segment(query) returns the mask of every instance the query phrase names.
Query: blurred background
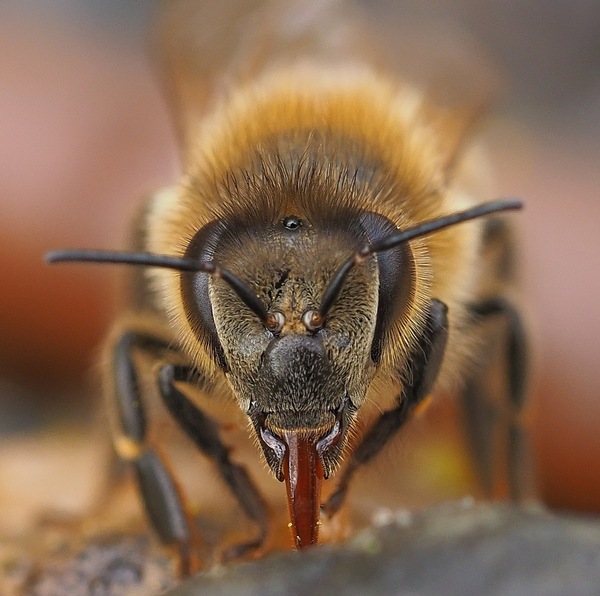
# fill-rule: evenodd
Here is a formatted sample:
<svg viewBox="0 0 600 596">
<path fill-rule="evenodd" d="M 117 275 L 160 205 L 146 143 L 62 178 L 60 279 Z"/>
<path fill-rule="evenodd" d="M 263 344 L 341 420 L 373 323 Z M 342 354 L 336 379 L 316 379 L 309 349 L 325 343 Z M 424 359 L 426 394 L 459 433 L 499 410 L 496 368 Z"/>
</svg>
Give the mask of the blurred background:
<svg viewBox="0 0 600 596">
<path fill-rule="evenodd" d="M 129 217 L 142 195 L 174 180 L 178 172 L 175 139 L 147 50 L 147 31 L 158 1 L 4 0 L 0 4 L 0 506 L 15 526 L 26 518 L 19 513 L 26 502 L 44 503 L 50 493 L 62 492 L 53 480 L 56 464 L 83 473 L 98 454 L 70 437 L 93 427 L 98 395 L 95 380 L 95 354 L 117 306 L 118 271 L 92 267 L 46 267 L 41 260 L 46 250 L 62 247 L 125 247 Z M 459 62 L 461 57 L 491 65 L 503 88 L 483 130 L 493 158 L 498 196 L 523 197 L 528 207 L 519 218 L 524 293 L 532 323 L 535 348 L 534 416 L 532 422 L 534 457 L 542 499 L 552 507 L 600 512 L 600 369 L 596 361 L 600 323 L 600 243 L 597 229 L 600 215 L 600 5 L 596 0 L 503 2 L 476 0 L 362 1 L 372 17 L 388 24 L 390 38 L 412 48 L 416 65 L 426 60 Z M 439 475 L 425 481 L 434 486 L 445 474 L 433 462 L 427 473 Z M 432 415 L 431 428 L 439 429 L 445 417 L 443 408 Z M 46 429 L 64 429 L 58 443 Z M 73 488 L 68 498 L 75 501 L 82 495 Z M 435 449 L 423 447 L 423 462 Z"/>
</svg>

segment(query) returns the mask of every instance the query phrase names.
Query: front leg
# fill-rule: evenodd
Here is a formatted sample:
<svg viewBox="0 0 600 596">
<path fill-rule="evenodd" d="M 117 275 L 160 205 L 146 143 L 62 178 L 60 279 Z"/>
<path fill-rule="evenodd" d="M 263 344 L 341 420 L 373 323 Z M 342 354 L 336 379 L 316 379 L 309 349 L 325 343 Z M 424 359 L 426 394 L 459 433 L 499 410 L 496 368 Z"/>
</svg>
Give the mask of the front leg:
<svg viewBox="0 0 600 596">
<path fill-rule="evenodd" d="M 404 386 L 398 400 L 397 407 L 381 415 L 355 449 L 348 464 L 344 470 L 336 489 L 322 508 L 325 513 L 331 517 L 339 510 L 344 501 L 351 481 L 357 469 L 368 462 L 378 454 L 409 418 L 414 409 L 430 392 L 438 375 L 443 360 L 448 334 L 447 306 L 434 298 L 430 307 L 426 325 L 413 359 L 411 360 L 408 378 L 412 380 L 411 385 Z"/>
<path fill-rule="evenodd" d="M 112 360 L 112 379 L 117 421 L 114 442 L 116 450 L 121 457 L 132 464 L 135 470 L 138 486 L 147 515 L 162 543 L 176 547 L 179 555 L 181 575 L 188 575 L 199 567 L 195 557 L 197 542 L 192 521 L 186 511 L 183 496 L 164 459 L 148 441 L 146 413 L 138 380 L 138 372 L 134 356 L 138 352 L 143 352 L 157 361 L 168 355 L 177 356 L 177 352 L 161 339 L 141 332 L 126 331 L 114 345 Z M 173 383 L 193 381 L 195 387 L 208 387 L 201 373 L 192 367 L 166 364 L 159 368 L 157 383 L 160 394 L 167 408 L 176 421 L 204 455 L 216 464 L 219 473 L 248 517 L 259 526 L 259 536 L 252 541 L 235 547 L 225 553 L 226 558 L 238 557 L 262 545 L 268 531 L 268 513 L 266 505 L 243 467 L 231 461 L 228 448 L 221 442 L 215 422 L 190 402 Z"/>
<path fill-rule="evenodd" d="M 156 533 L 164 544 L 175 547 L 179 556 L 180 574 L 186 576 L 196 570 L 198 564 L 195 558 L 193 527 L 187 514 L 182 495 L 164 460 L 148 441 L 147 422 L 134 356 L 135 352 L 142 351 L 156 358 L 167 349 L 168 345 L 157 337 L 135 331 L 126 331 L 119 338 L 113 348 L 111 365 L 112 383 L 115 414 L 114 445 L 119 456 L 133 466 L 146 513 Z"/>
<path fill-rule="evenodd" d="M 221 441 L 215 423 L 192 403 L 187 398 L 173 383 L 180 382 L 188 383 L 195 371 L 189 367 L 184 367 L 168 364 L 161 367 L 158 376 L 159 389 L 163 400 L 170 413 L 202 453 L 216 464 L 220 475 L 244 512 L 258 527 L 259 533 L 256 539 L 233 547 L 225 553 L 225 559 L 237 558 L 262 546 L 269 530 L 269 519 L 267 505 L 253 483 L 244 467 L 232 461 L 229 456 L 229 450 Z"/>
</svg>

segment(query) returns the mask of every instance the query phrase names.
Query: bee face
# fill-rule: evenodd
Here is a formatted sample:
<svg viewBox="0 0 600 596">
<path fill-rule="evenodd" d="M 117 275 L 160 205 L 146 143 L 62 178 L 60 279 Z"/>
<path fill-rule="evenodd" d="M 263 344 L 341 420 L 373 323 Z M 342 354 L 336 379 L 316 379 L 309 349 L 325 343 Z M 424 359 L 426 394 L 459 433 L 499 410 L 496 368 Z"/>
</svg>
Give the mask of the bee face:
<svg viewBox="0 0 600 596">
<path fill-rule="evenodd" d="M 219 190 L 225 203 L 236 206 L 199 230 L 186 250 L 186 258 L 217 261 L 249 285 L 273 318 L 273 325 L 266 325 L 249 310 L 226 282 L 200 274 L 183 274 L 181 288 L 188 322 L 205 343 L 210 343 L 242 410 L 249 416 L 269 466 L 279 479 L 284 451 L 280 438 L 288 433 L 300 434 L 319 447 L 319 455 L 326 478 L 338 467 L 346 442 L 347 432 L 373 378 L 390 321 L 404 307 L 414 281 L 409 247 L 401 246 L 353 270 L 325 320 L 319 321 L 318 311 L 325 289 L 342 262 L 361 246 L 398 230 L 389 219 L 365 208 L 373 203 L 374 178 L 369 172 L 369 165 L 354 145 L 357 167 L 349 171 L 346 156 L 330 150 L 328 159 L 323 159 L 323 140 L 312 133 L 294 135 L 293 146 L 279 143 L 248 158 L 243 165 L 243 175 L 230 174 L 228 184 Z"/>
<path fill-rule="evenodd" d="M 200 334 L 210 335 L 240 407 L 249 415 L 267 461 L 276 476 L 280 478 L 284 449 L 279 449 L 277 441 L 287 433 L 299 434 L 320 445 L 321 464 L 327 477 L 339 464 L 347 431 L 364 397 L 375 370 L 372 355 L 378 312 L 379 267 L 376 260 L 354 271 L 325 321 L 319 321 L 316 314 L 328 281 L 345 257 L 370 238 L 366 223 L 375 215 L 339 212 L 329 214 L 301 205 L 309 189 L 297 188 L 294 196 L 287 196 L 287 205 L 263 204 L 258 214 L 247 213 L 242 217 L 224 218 L 203 228 L 188 247 L 187 256 L 198 259 L 215 259 L 248 283 L 273 317 L 273 325 L 266 325 L 255 316 L 223 280 L 209 280 L 205 274 L 183 275 L 182 292 L 188 308 L 187 317 Z"/>
</svg>

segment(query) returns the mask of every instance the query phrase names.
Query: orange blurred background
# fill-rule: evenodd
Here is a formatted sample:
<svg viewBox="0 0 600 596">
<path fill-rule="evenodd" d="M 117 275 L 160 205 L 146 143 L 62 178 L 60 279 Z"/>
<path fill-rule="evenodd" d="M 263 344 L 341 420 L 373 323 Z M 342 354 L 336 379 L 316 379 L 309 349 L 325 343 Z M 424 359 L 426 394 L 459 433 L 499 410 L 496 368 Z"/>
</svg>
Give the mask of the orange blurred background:
<svg viewBox="0 0 600 596">
<path fill-rule="evenodd" d="M 12 0 L 0 4 L 0 269 L 2 277 L 0 296 L 0 431 L 5 435 L 90 409 L 97 392 L 90 390 L 95 351 L 114 313 L 118 273 L 95 267 L 46 267 L 41 260 L 45 250 L 63 247 L 125 247 L 129 216 L 142 195 L 173 180 L 177 174 L 177 154 L 169 117 L 145 51 L 145 34 L 155 3 L 71 1 L 56 3 Z M 534 448 L 542 497 L 551 506 L 600 512 L 600 369 L 595 360 L 600 332 L 599 299 L 600 245 L 597 227 L 600 215 L 600 4 L 594 1 L 502 2 L 465 0 L 452 2 L 365 2 L 371 14 L 392 23 L 416 23 L 433 37 L 414 37 L 424 46 L 437 36 L 485 50 L 488 59 L 498 66 L 508 87 L 485 128 L 496 169 L 499 195 L 524 197 L 528 208 L 518 219 L 521 236 L 524 286 L 534 330 L 536 369 Z M 416 48 L 426 55 L 431 48 Z"/>
</svg>

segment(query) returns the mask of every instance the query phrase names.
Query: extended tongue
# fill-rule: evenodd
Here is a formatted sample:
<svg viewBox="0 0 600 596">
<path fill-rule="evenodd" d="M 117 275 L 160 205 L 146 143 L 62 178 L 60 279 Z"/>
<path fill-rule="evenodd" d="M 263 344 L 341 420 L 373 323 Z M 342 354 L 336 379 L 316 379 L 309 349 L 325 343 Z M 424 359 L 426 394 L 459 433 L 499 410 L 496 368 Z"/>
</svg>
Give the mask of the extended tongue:
<svg viewBox="0 0 600 596">
<path fill-rule="evenodd" d="M 299 436 L 297 432 L 286 432 L 283 436 L 287 449 L 283 465 L 283 473 L 286 485 L 292 534 L 296 548 L 301 549 L 317 543 L 321 500 L 321 488 L 323 476 L 323 468 L 316 449 L 316 441 Z"/>
</svg>

